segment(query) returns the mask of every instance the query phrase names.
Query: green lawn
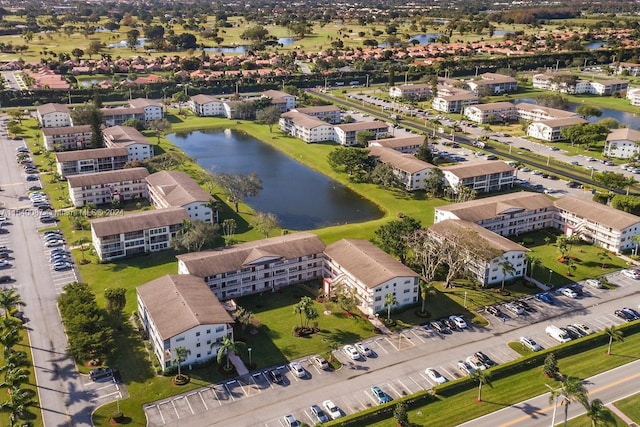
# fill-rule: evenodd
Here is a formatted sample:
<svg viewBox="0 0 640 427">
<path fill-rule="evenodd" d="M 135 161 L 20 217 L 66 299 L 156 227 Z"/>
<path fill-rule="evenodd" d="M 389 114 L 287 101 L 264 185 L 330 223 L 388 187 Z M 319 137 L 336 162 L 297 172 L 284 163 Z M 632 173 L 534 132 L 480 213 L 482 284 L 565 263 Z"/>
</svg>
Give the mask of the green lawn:
<svg viewBox="0 0 640 427">
<path fill-rule="evenodd" d="M 476 402 L 477 388 L 473 387 L 469 390 L 460 392 L 450 397 L 439 396 L 436 401 L 409 411 L 409 418 L 411 422 L 420 425 L 436 425 L 444 427 L 456 425 L 473 419 L 527 399 L 547 392 L 546 383 L 553 387 L 557 387 L 557 382 L 543 377 L 541 364 L 516 375 L 498 379 L 493 381 L 493 387 L 483 387 L 483 403 Z M 624 343 L 616 343 L 613 350 L 614 356 L 606 356 L 606 344 L 568 357 L 559 358 L 558 363 L 560 370 L 563 374 L 580 378 L 585 378 L 627 363 L 632 360 L 638 359 L 640 354 L 640 334 L 636 333 L 625 337 Z M 396 425 L 392 418 L 369 425 L 372 427 L 389 427 Z"/>
<path fill-rule="evenodd" d="M 640 393 L 639 393 L 616 402 L 614 404 L 617 408 L 621 410 L 624 414 L 630 418 L 636 423 L 640 424 Z"/>
<path fill-rule="evenodd" d="M 591 421 L 586 414 L 584 414 L 567 421 L 567 427 L 578 427 L 591 426 Z M 628 427 L 628 424 L 621 419 L 616 415 L 612 414 L 616 423 L 607 427 Z M 558 422 L 555 426 L 564 426 L 564 422 Z M 557 416 L 556 419 L 560 420 L 562 416 Z"/>
</svg>

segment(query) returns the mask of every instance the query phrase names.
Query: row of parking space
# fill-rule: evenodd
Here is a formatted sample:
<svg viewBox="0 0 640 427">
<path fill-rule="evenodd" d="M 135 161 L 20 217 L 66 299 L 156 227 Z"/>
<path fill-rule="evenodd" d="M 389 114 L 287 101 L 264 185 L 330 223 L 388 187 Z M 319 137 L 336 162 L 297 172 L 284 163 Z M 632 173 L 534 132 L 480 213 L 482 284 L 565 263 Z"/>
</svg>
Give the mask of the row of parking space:
<svg viewBox="0 0 640 427">
<path fill-rule="evenodd" d="M 64 286 L 70 283 L 77 281 L 77 275 L 75 267 L 70 260 L 69 262 L 69 268 L 58 270 L 55 269 L 53 264 L 51 262 L 49 265 L 53 284 L 57 294 L 62 293 Z M 40 237 L 42 241 L 46 256 L 50 256 L 51 250 L 50 248 L 46 248 L 46 242 L 44 234 L 41 233 Z M 59 247 L 66 251 L 66 246 L 67 245 L 63 244 Z"/>
</svg>

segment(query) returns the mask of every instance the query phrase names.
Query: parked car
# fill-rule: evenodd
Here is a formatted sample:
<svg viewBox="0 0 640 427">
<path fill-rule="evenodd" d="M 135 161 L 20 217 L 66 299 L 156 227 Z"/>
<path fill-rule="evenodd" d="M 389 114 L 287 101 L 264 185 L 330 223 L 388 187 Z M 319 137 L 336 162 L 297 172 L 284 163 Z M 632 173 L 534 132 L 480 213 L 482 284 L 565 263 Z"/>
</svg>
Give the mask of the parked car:
<svg viewBox="0 0 640 427">
<path fill-rule="evenodd" d="M 483 364 L 488 367 L 494 366 L 498 364 L 497 363 L 484 353 L 480 351 L 477 352 L 473 355 Z"/>
<path fill-rule="evenodd" d="M 488 369 L 486 368 L 488 367 L 475 357 L 473 356 L 468 356 L 465 362 L 475 370 L 478 371 Z"/>
<path fill-rule="evenodd" d="M 280 384 L 284 383 L 284 379 L 282 375 L 278 369 L 270 369 L 268 373 L 269 377 L 273 383 Z"/>
<path fill-rule="evenodd" d="M 368 357 L 372 355 L 372 350 L 364 343 L 356 343 L 355 346 L 356 350 L 362 355 Z"/>
<path fill-rule="evenodd" d="M 578 298 L 578 294 L 572 289 L 567 287 L 563 287 L 558 289 L 558 293 L 567 297 L 575 299 L 576 298 Z"/>
<path fill-rule="evenodd" d="M 288 427 L 299 427 L 300 423 L 293 415 L 289 414 L 283 417 L 285 426 Z"/>
<path fill-rule="evenodd" d="M 586 325 L 578 323 L 572 325 L 579 330 L 585 335 L 588 335 L 592 333 L 593 331 Z"/>
<path fill-rule="evenodd" d="M 66 270 L 72 268 L 72 264 L 68 262 L 56 262 L 53 267 L 55 271 L 61 271 Z"/>
<path fill-rule="evenodd" d="M 567 286 L 567 288 L 568 288 L 575 292 L 578 296 L 579 297 L 583 297 L 585 293 L 582 286 L 581 285 L 577 283 L 574 283 Z"/>
<path fill-rule="evenodd" d="M 26 176 L 26 181 L 30 182 L 34 181 L 38 181 L 39 180 L 39 176 L 34 174 L 30 174 Z"/>
<path fill-rule="evenodd" d="M 371 388 L 371 392 L 375 399 L 377 400 L 378 404 L 381 404 L 388 403 L 390 400 L 389 396 L 385 393 L 384 393 L 380 387 L 376 386 L 372 386 Z"/>
<path fill-rule="evenodd" d="M 639 312 L 634 309 L 626 307 L 622 308 L 622 310 L 626 312 L 628 314 L 634 317 L 634 320 L 640 319 L 640 312 Z"/>
<path fill-rule="evenodd" d="M 10 264 L 8 261 L 4 260 L 0 260 L 0 268 L 7 268 L 11 265 Z"/>
<path fill-rule="evenodd" d="M 458 361 L 457 363 L 458 367 L 462 373 L 466 375 L 470 375 L 476 372 L 476 369 L 471 366 L 470 364 L 465 361 Z"/>
<path fill-rule="evenodd" d="M 456 324 L 448 318 L 442 318 L 444 319 L 440 319 L 440 322 L 444 324 L 446 327 L 447 328 L 452 331 L 456 331 L 458 329 Z"/>
<path fill-rule="evenodd" d="M 503 313 L 496 307 L 492 306 L 488 306 L 486 309 L 487 312 L 492 315 L 496 317 L 502 317 L 503 315 Z"/>
<path fill-rule="evenodd" d="M 522 309 L 528 312 L 536 312 L 537 310 L 533 307 L 529 305 L 526 301 L 522 300 L 515 301 L 515 303 L 519 305 Z"/>
<path fill-rule="evenodd" d="M 603 288 L 603 285 L 601 281 L 596 279 L 588 279 L 584 281 L 585 285 L 589 286 L 593 288 L 599 289 Z"/>
<path fill-rule="evenodd" d="M 4 276 L 0 276 L 0 283 L 8 283 L 12 281 L 12 277 L 8 275 L 2 275 Z"/>
<path fill-rule="evenodd" d="M 448 318 L 459 328 L 462 329 L 466 329 L 468 326 L 466 322 L 463 317 L 455 315 L 453 315 Z"/>
<path fill-rule="evenodd" d="M 327 400 L 323 402 L 324 409 L 325 408 L 329 414 L 330 418 L 334 420 L 339 418 L 343 415 L 342 414 L 339 408 L 330 400 Z"/>
<path fill-rule="evenodd" d="M 622 270 L 622 274 L 628 277 L 636 280 L 640 280 L 640 274 L 638 271 L 630 269 L 624 269 L 626 270 Z"/>
<path fill-rule="evenodd" d="M 289 365 L 289 369 L 296 377 L 300 378 L 304 378 L 307 374 L 306 370 L 305 370 L 299 362 L 291 362 Z"/>
<path fill-rule="evenodd" d="M 343 349 L 343 351 L 353 360 L 357 360 L 361 358 L 360 354 L 353 345 L 346 345 Z"/>
<path fill-rule="evenodd" d="M 428 368 L 425 370 L 425 374 L 432 380 L 438 384 L 444 384 L 448 380 L 443 376 L 435 369 L 433 368 Z"/>
<path fill-rule="evenodd" d="M 311 357 L 311 362 L 319 369 L 325 370 L 329 369 L 329 365 L 328 362 L 322 357 L 317 355 Z"/>
<path fill-rule="evenodd" d="M 585 335 L 579 330 L 579 329 L 572 325 L 568 325 L 565 327 L 561 329 L 565 330 L 572 339 L 577 339 Z"/>
<path fill-rule="evenodd" d="M 523 308 L 519 305 L 514 302 L 510 302 L 506 304 L 505 303 L 505 308 L 517 315 L 523 315 L 525 312 Z"/>
<path fill-rule="evenodd" d="M 622 310 L 615 310 L 614 314 L 621 319 L 626 321 L 629 322 L 635 320 L 633 316 L 626 312 Z"/>
<path fill-rule="evenodd" d="M 522 345 L 523 345 L 532 351 L 538 351 L 542 350 L 542 347 L 538 344 L 531 338 L 527 336 L 521 336 L 519 340 Z"/>
<path fill-rule="evenodd" d="M 329 422 L 329 418 L 319 406 L 314 404 L 310 408 L 311 413 L 314 415 L 318 422 L 323 423 Z"/>
<path fill-rule="evenodd" d="M 545 293 L 541 293 L 535 294 L 535 298 L 539 300 L 548 304 L 553 305 L 554 303 L 553 299 L 551 297 L 548 293 L 544 292 Z"/>
<path fill-rule="evenodd" d="M 95 381 L 113 376 L 114 373 L 112 369 L 108 367 L 102 367 L 95 369 L 91 370 L 89 375 L 90 375 L 91 380 Z"/>
<path fill-rule="evenodd" d="M 434 330 L 440 333 L 450 333 L 450 331 L 445 326 L 445 325 L 440 322 L 436 320 L 429 322 L 429 326 Z"/>
</svg>

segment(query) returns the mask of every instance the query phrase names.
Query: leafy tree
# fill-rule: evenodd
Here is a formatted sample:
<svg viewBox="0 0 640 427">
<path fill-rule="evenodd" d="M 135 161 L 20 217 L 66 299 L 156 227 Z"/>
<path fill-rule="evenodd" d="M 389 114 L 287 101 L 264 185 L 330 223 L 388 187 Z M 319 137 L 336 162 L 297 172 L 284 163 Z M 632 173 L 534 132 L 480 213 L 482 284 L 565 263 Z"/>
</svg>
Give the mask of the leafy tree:
<svg viewBox="0 0 640 427">
<path fill-rule="evenodd" d="M 236 114 L 239 118 L 243 119 L 247 119 L 253 117 L 256 113 L 256 108 L 255 108 L 253 103 L 251 102 L 246 101 L 238 104 L 236 108 Z"/>
<path fill-rule="evenodd" d="M 356 141 L 359 146 L 365 147 L 367 146 L 369 141 L 373 140 L 375 137 L 375 133 L 370 131 L 361 131 L 356 133 Z"/>
<path fill-rule="evenodd" d="M 131 118 L 124 121 L 122 125 L 125 126 L 132 127 L 139 131 L 141 131 L 145 128 L 143 124 L 139 119 Z"/>
<path fill-rule="evenodd" d="M 354 147 L 339 147 L 328 154 L 328 163 L 335 171 L 347 173 L 351 177 L 364 174 L 373 169 L 373 159 L 369 157 L 369 151 L 366 149 Z"/>
<path fill-rule="evenodd" d="M 161 134 L 170 130 L 172 125 L 170 121 L 166 119 L 155 119 L 147 122 L 147 127 L 152 130 L 156 133 L 157 140 L 159 144 L 160 141 L 160 136 Z"/>
<path fill-rule="evenodd" d="M 606 139 L 609 130 L 599 124 L 578 124 L 566 127 L 561 130 L 561 136 L 569 141 L 573 147 L 574 144 L 583 145 L 588 149 L 590 146 Z"/>
<path fill-rule="evenodd" d="M 568 418 L 568 410 L 571 403 L 576 401 L 583 403 L 587 397 L 588 392 L 580 379 L 569 376 L 564 381 L 562 387 L 556 389 L 552 389 L 549 400 L 556 405 L 559 398 L 562 399 L 562 403 L 564 406 L 564 410 L 565 426 Z M 554 416 L 555 414 L 555 407 L 554 409 Z"/>
<path fill-rule="evenodd" d="M 26 305 L 17 291 L 13 288 L 6 289 L 0 290 L 0 308 L 4 309 L 5 318 L 8 318 L 14 308 L 18 306 L 22 307 Z"/>
<path fill-rule="evenodd" d="M 474 381 L 478 381 L 478 396 L 476 400 L 479 402 L 482 402 L 482 389 L 483 385 L 487 385 L 493 387 L 490 373 L 482 370 L 478 370 L 469 376 Z"/>
<path fill-rule="evenodd" d="M 419 148 L 417 154 L 416 152 L 416 157 L 421 160 L 426 162 L 429 163 L 433 164 L 433 160 L 434 160 L 432 151 L 431 150 L 429 145 L 429 141 L 428 137 L 425 137 L 425 139 L 423 143 Z"/>
<path fill-rule="evenodd" d="M 223 188 L 229 195 L 229 201 L 234 204 L 236 212 L 239 212 L 239 203 L 243 201 L 248 197 L 257 196 L 262 188 L 262 182 L 255 172 L 248 175 L 244 175 L 239 173 L 231 174 L 225 173 L 221 173 L 214 175 L 214 179 L 219 187 Z"/>
<path fill-rule="evenodd" d="M 390 320 L 391 310 L 392 306 L 398 303 L 398 302 L 395 296 L 391 293 L 387 293 L 386 295 L 385 293 L 385 304 L 387 307 L 387 320 Z"/>
<path fill-rule="evenodd" d="M 18 327 L 3 327 L 0 333 L 0 343 L 3 347 L 5 353 L 10 352 L 21 340 Z"/>
<path fill-rule="evenodd" d="M 272 105 L 262 109 L 259 109 L 256 113 L 256 121 L 259 123 L 268 125 L 270 133 L 272 133 L 273 125 L 277 124 L 279 121 L 281 113 L 278 107 L 274 105 Z"/>
<path fill-rule="evenodd" d="M 600 117 L 602 114 L 602 110 L 598 108 L 591 105 L 581 105 L 576 109 L 576 113 L 586 117 Z"/>
<path fill-rule="evenodd" d="M 624 341 L 623 336 L 623 332 L 619 330 L 614 326 L 616 325 L 611 325 L 611 326 L 604 329 L 605 333 L 608 337 L 609 339 L 607 351 L 607 355 L 611 355 L 611 349 L 613 341 L 617 341 L 622 342 Z"/>
<path fill-rule="evenodd" d="M 233 219 L 225 219 L 222 224 L 222 228 L 224 237 L 227 242 L 233 239 L 234 234 L 237 227 L 236 221 Z"/>
<path fill-rule="evenodd" d="M 267 108 L 273 106 L 272 98 L 262 96 L 262 97 L 255 99 L 252 103 L 254 110 L 255 111 L 259 111 Z M 278 109 L 278 113 L 279 113 L 279 109 Z"/>
<path fill-rule="evenodd" d="M 256 213 L 252 222 L 254 227 L 266 238 L 268 238 L 270 232 L 276 229 L 280 226 L 277 217 L 273 213 L 256 212 Z"/>
<path fill-rule="evenodd" d="M 145 36 L 148 42 L 149 42 L 157 49 L 162 47 L 164 40 L 164 36 L 165 30 L 163 26 L 159 25 L 147 25 L 144 29 Z"/>
<path fill-rule="evenodd" d="M 555 355 L 555 353 L 549 353 L 545 358 L 543 369 L 544 374 L 549 377 L 554 377 L 558 371 L 558 367 L 557 362 Z"/>
<path fill-rule="evenodd" d="M 396 422 L 397 426 L 403 427 L 407 427 L 411 425 L 409 421 L 407 410 L 407 404 L 401 401 L 395 405 L 394 412 L 394 419 Z"/>
<path fill-rule="evenodd" d="M 190 350 L 184 347 L 180 346 L 181 347 L 175 347 L 174 350 L 175 358 L 174 356 L 173 362 L 177 367 L 177 376 L 178 378 L 182 378 L 181 371 L 181 367 L 182 363 L 187 357 L 191 352 Z"/>
<path fill-rule="evenodd" d="M 233 313 L 233 317 L 235 321 L 239 324 L 243 333 L 244 333 L 246 329 L 253 321 L 254 315 L 251 311 L 247 310 L 243 307 L 237 306 L 235 311 Z"/>
<path fill-rule="evenodd" d="M 121 287 L 106 289 L 104 295 L 106 301 L 106 307 L 107 311 L 111 316 L 115 317 L 118 325 L 121 323 L 122 311 L 126 305 L 126 289 Z"/>
<path fill-rule="evenodd" d="M 245 347 L 245 343 L 238 341 L 233 341 L 227 336 L 222 337 L 222 343 L 214 342 L 211 344 L 211 348 L 217 345 L 220 345 L 217 352 L 217 363 L 220 364 L 226 355 L 226 369 L 230 371 L 230 359 L 231 353 L 238 353 Z"/>
<path fill-rule="evenodd" d="M 92 40 L 87 48 L 87 49 L 86 53 L 89 55 L 89 59 L 91 59 L 92 55 L 101 53 L 100 52 L 104 46 L 99 40 Z"/>
<path fill-rule="evenodd" d="M 183 91 L 178 91 L 172 95 L 172 101 L 178 104 L 179 113 L 182 113 L 182 105 L 190 100 L 189 99 L 188 95 Z"/>
<path fill-rule="evenodd" d="M 132 50 L 136 48 L 140 34 L 140 32 L 136 29 L 131 29 L 133 30 L 129 30 L 126 34 L 127 46 L 128 47 Z"/>
<path fill-rule="evenodd" d="M 615 119 L 609 117 L 601 119 L 597 123 L 598 125 L 603 127 L 609 130 L 613 129 L 617 129 L 621 127 L 621 124 Z"/>
<path fill-rule="evenodd" d="M 18 367 L 7 369 L 4 373 L 4 382 L 0 383 L 0 387 L 14 388 L 19 387 L 29 381 L 29 377 L 30 371 L 24 368 Z"/>
<path fill-rule="evenodd" d="M 567 236 L 563 234 L 564 235 L 559 235 L 556 239 L 556 246 L 557 246 L 562 258 L 566 258 L 569 252 L 569 245 L 568 238 Z"/>
<path fill-rule="evenodd" d="M 73 56 L 78 60 L 83 56 L 85 52 L 82 49 L 78 48 L 74 48 L 71 53 L 72 55 Z"/>
<path fill-rule="evenodd" d="M 17 420 L 26 420 L 29 416 L 28 408 L 35 404 L 34 398 L 35 394 L 35 391 L 30 389 L 24 389 L 15 387 L 9 390 L 9 400 L 4 402 L 0 403 L 0 410 L 9 413 L 10 421 L 10 426 L 15 426 Z"/>
<path fill-rule="evenodd" d="M 249 28 L 240 34 L 240 38 L 244 40 L 259 41 L 264 40 L 269 33 L 267 29 L 260 25 L 256 25 Z"/>
<path fill-rule="evenodd" d="M 419 287 L 420 285 L 420 295 L 422 303 L 421 308 L 421 313 L 425 313 L 426 311 L 426 301 L 428 296 L 434 289 L 433 285 L 430 283 L 425 282 L 421 281 Z"/>
<path fill-rule="evenodd" d="M 394 174 L 393 169 L 389 164 L 382 163 L 378 163 L 374 168 L 370 175 L 370 179 L 372 183 L 384 188 L 392 189 L 396 188 L 402 188 L 403 185 L 399 178 Z"/>
<path fill-rule="evenodd" d="M 213 246 L 219 234 L 219 225 L 215 223 L 211 223 L 200 220 L 193 220 L 191 221 L 185 221 L 180 231 L 172 239 L 170 243 L 172 248 L 178 251 L 197 252 L 201 251 L 204 246 Z"/>
<path fill-rule="evenodd" d="M 358 302 L 355 289 L 347 285 L 343 282 L 339 282 L 334 288 L 334 294 L 336 297 L 338 306 L 343 310 L 350 313 L 356 308 Z"/>
<path fill-rule="evenodd" d="M 615 426 L 617 425 L 616 420 L 612 413 L 603 403 L 600 399 L 596 399 L 590 402 L 586 399 L 584 399 L 583 404 L 586 410 L 586 415 L 591 421 L 591 427 L 598 427 Z"/>
<path fill-rule="evenodd" d="M 594 175 L 594 179 L 605 187 L 610 188 L 617 189 L 621 189 L 627 186 L 628 181 L 626 176 L 620 173 L 608 171 L 599 172 Z"/>
<path fill-rule="evenodd" d="M 297 304 L 294 305 L 294 314 L 299 314 L 300 316 L 301 327 L 305 327 L 305 322 L 303 322 L 303 315 L 307 316 L 306 315 L 310 307 L 313 307 L 313 300 L 307 296 L 303 296 Z"/>
<path fill-rule="evenodd" d="M 443 195 L 444 187 L 444 175 L 441 169 L 437 168 L 432 168 L 429 172 L 425 180 L 425 191 L 429 194 L 434 197 L 439 197 Z"/>
<path fill-rule="evenodd" d="M 536 104 L 541 106 L 554 108 L 564 110 L 570 110 L 570 104 L 568 99 L 558 94 L 543 94 L 535 97 L 534 99 Z"/>
<path fill-rule="evenodd" d="M 505 280 L 507 275 L 512 275 L 515 273 L 515 269 L 512 263 L 509 261 L 505 259 L 498 264 L 501 270 L 502 276 L 501 290 L 502 289 L 504 289 Z"/>
<path fill-rule="evenodd" d="M 405 263 L 407 257 L 408 249 L 407 240 L 416 230 L 420 229 L 421 225 L 419 221 L 414 218 L 406 216 L 398 220 L 393 220 L 383 225 L 375 231 L 377 245 L 384 251 L 399 258 L 401 262 Z"/>
</svg>

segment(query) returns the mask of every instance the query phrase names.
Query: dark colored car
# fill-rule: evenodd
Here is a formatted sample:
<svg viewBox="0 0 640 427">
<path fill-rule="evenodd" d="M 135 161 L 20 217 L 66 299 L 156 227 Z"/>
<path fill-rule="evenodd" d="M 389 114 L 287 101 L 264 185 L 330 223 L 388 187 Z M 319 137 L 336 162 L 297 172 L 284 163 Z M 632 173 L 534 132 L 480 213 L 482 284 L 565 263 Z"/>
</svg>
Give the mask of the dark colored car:
<svg viewBox="0 0 640 427">
<path fill-rule="evenodd" d="M 8 283 L 12 281 L 12 277 L 8 275 L 2 275 L 4 276 L 0 276 L 0 283 Z"/>
<path fill-rule="evenodd" d="M 630 315 L 634 317 L 634 319 L 640 319 L 640 312 L 639 312 L 634 309 L 625 307 L 621 310 L 623 311 Z"/>
<path fill-rule="evenodd" d="M 615 310 L 614 314 L 618 317 L 628 322 L 635 320 L 633 315 L 622 310 Z"/>
<path fill-rule="evenodd" d="M 436 331 L 440 333 L 448 334 L 452 332 L 441 322 L 436 320 L 429 323 L 430 327 Z"/>
<path fill-rule="evenodd" d="M 444 325 L 452 331 L 456 331 L 458 329 L 454 322 L 452 321 L 448 318 L 444 318 L 440 320 Z"/>
<path fill-rule="evenodd" d="M 577 330 L 573 330 L 576 328 L 565 327 L 567 328 L 558 328 L 562 331 L 570 338 L 573 340 L 581 337 L 581 335 Z"/>
<path fill-rule="evenodd" d="M 548 304 L 553 305 L 554 303 L 553 299 L 552 299 L 548 293 L 539 293 L 535 295 L 535 298 L 539 300 Z"/>
<path fill-rule="evenodd" d="M 269 376 L 272 381 L 273 382 L 279 384 L 283 383 L 283 377 L 279 370 L 278 369 L 274 369 L 269 371 Z"/>
<path fill-rule="evenodd" d="M 567 287 L 571 289 L 579 296 L 577 297 L 583 297 L 584 295 L 584 291 L 582 286 L 576 283 L 572 284 Z"/>
<path fill-rule="evenodd" d="M 503 315 L 503 314 L 499 308 L 492 306 L 488 306 L 486 309 L 487 312 L 492 315 L 496 317 L 502 317 Z"/>
<path fill-rule="evenodd" d="M 520 306 L 523 309 L 528 312 L 535 312 L 537 311 L 534 307 L 530 306 L 527 302 L 520 300 L 515 302 L 517 303 L 516 304 Z"/>
<path fill-rule="evenodd" d="M 474 355 L 482 364 L 488 367 L 497 365 L 498 364 L 494 361 L 488 356 L 482 352 L 478 351 Z"/>
<path fill-rule="evenodd" d="M 107 367 L 102 367 L 90 371 L 90 378 L 94 381 L 110 377 L 112 377 L 114 373 L 112 369 Z"/>
</svg>

